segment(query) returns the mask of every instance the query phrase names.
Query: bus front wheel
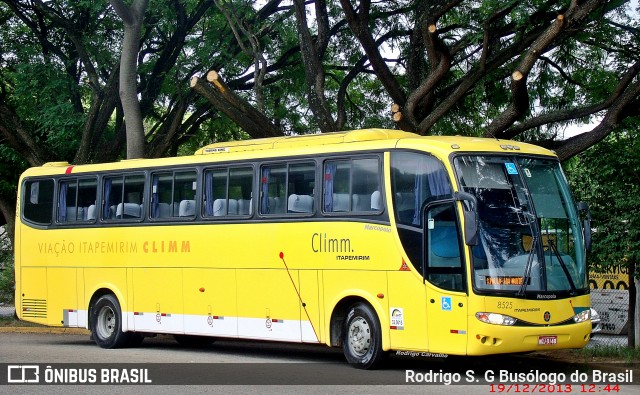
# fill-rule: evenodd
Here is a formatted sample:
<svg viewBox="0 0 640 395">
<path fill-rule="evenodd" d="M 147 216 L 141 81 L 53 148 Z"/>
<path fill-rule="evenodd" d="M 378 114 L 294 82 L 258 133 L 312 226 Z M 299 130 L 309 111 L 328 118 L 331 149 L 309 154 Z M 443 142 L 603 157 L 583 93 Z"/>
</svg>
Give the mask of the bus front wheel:
<svg viewBox="0 0 640 395">
<path fill-rule="evenodd" d="M 374 368 L 381 362 L 384 355 L 382 348 L 380 322 L 374 310 L 368 305 L 364 303 L 357 303 L 350 308 L 344 321 L 342 345 L 344 354 L 348 362 L 356 368 L 365 369 Z"/>
<path fill-rule="evenodd" d="M 131 343 L 131 338 L 134 334 L 122 331 L 122 315 L 120 305 L 114 295 L 107 294 L 100 297 L 92 307 L 90 320 L 92 337 L 98 346 L 109 349 L 125 347 Z"/>
</svg>

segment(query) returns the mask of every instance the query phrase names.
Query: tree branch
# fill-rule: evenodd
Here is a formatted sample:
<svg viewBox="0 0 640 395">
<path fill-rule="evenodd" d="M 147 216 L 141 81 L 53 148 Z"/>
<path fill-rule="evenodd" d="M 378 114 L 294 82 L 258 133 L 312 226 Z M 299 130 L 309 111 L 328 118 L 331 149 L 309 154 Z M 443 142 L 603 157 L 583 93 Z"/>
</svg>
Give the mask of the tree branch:
<svg viewBox="0 0 640 395">
<path fill-rule="evenodd" d="M 580 153 L 604 139 L 612 131 L 617 127 L 622 119 L 627 116 L 626 112 L 630 112 L 637 117 L 638 113 L 638 96 L 640 96 L 640 81 L 636 81 L 628 87 L 623 94 L 616 99 L 601 122 L 593 129 L 589 132 L 574 136 L 562 142 L 560 146 L 555 149 L 556 153 L 562 162 Z"/>
<path fill-rule="evenodd" d="M 22 124 L 19 117 L 11 107 L 5 102 L 4 97 L 0 97 L 0 134 L 5 138 L 9 145 L 17 151 L 32 166 L 39 166 L 54 157 L 44 149 L 42 145 L 37 142 Z"/>
<path fill-rule="evenodd" d="M 603 102 L 577 108 L 565 109 L 540 115 L 529 119 L 519 124 L 513 126 L 503 133 L 502 138 L 511 139 L 520 134 L 528 130 L 547 124 L 572 120 L 582 118 L 599 112 L 609 107 L 622 95 L 633 80 L 640 72 L 640 59 L 622 75 L 620 80 L 615 88 L 607 98 Z"/>
<path fill-rule="evenodd" d="M 197 77 L 193 77 L 190 84 L 192 89 L 207 100 L 212 106 L 226 115 L 234 122 L 254 138 L 279 136 L 283 134 L 265 115 L 258 111 L 246 101 L 233 92 L 214 70 L 207 74 L 207 79 L 210 84 Z"/>
<path fill-rule="evenodd" d="M 406 101 L 406 96 L 399 82 L 389 69 L 386 63 L 381 55 L 369 28 L 369 18 L 370 0 L 360 0 L 360 12 L 356 12 L 352 5 L 350 0 L 340 0 L 347 21 L 353 33 L 359 41 L 369 60 L 373 69 L 393 101 L 403 107 Z"/>
<path fill-rule="evenodd" d="M 560 14 L 551 26 L 544 31 L 533 43 L 512 74 L 511 84 L 512 100 L 509 106 L 489 125 L 484 133 L 484 137 L 497 137 L 520 117 L 529 108 L 529 97 L 526 83 L 528 74 L 539 57 L 559 35 L 564 26 L 565 16 Z"/>
</svg>

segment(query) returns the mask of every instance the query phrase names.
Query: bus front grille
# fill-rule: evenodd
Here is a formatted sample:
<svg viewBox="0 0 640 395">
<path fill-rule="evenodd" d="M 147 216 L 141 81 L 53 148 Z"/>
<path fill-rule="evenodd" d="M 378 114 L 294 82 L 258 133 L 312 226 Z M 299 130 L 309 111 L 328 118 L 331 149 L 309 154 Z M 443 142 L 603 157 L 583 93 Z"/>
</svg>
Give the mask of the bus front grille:
<svg viewBox="0 0 640 395">
<path fill-rule="evenodd" d="M 22 299 L 22 317 L 39 318 L 47 318 L 47 301 L 42 299 Z"/>
</svg>

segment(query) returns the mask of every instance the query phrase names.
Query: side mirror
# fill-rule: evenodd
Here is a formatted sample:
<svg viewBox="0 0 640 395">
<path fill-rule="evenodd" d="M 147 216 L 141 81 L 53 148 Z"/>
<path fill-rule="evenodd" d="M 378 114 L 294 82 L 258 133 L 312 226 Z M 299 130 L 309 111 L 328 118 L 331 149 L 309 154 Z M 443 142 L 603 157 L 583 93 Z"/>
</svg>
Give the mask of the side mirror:
<svg viewBox="0 0 640 395">
<path fill-rule="evenodd" d="M 460 191 L 454 193 L 455 200 L 463 202 L 464 227 L 465 229 L 465 243 L 469 246 L 473 246 L 478 245 L 478 228 L 477 205 L 477 200 L 475 196 L 469 193 Z"/>
<path fill-rule="evenodd" d="M 578 202 L 577 207 L 578 211 L 584 216 L 583 223 L 583 232 L 585 247 L 588 252 L 591 251 L 592 243 L 591 221 L 592 219 L 589 207 L 586 202 Z"/>
</svg>

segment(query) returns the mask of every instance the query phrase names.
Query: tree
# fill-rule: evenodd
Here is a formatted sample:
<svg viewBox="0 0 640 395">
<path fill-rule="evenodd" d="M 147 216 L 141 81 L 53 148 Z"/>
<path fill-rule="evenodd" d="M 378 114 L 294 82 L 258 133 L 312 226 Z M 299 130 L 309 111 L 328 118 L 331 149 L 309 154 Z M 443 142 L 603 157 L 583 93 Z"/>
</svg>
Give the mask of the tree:
<svg viewBox="0 0 640 395">
<path fill-rule="evenodd" d="M 3 0 L 0 4 L 0 18 L 6 27 L 0 33 L 0 145 L 0 161 L 3 168 L 12 169 L 13 185 L 10 192 L 0 194 L 0 209 L 5 220 L 11 225 L 15 216 L 15 188 L 20 169 L 54 160 L 66 160 L 73 163 L 103 162 L 118 159 L 125 145 L 124 114 L 118 99 L 118 78 L 120 67 L 116 49 L 122 41 L 122 31 L 116 15 L 106 2 L 80 1 L 69 2 L 17 1 Z M 157 4 L 146 17 L 149 27 L 138 41 L 141 70 L 133 76 L 140 79 L 141 114 L 150 131 L 144 139 L 145 156 L 157 157 L 176 151 L 185 136 L 194 135 L 199 126 L 216 116 L 204 102 L 195 103 L 186 83 L 192 72 L 182 52 L 192 31 L 212 5 L 205 0 L 183 3 L 174 1 Z"/>
<path fill-rule="evenodd" d="M 282 16 L 293 11 L 302 68 L 298 78 L 303 79 L 309 109 L 314 115 L 314 124 L 321 132 L 359 125 L 356 117 L 346 117 L 346 107 L 357 108 L 376 100 L 392 110 L 395 127 L 423 134 L 459 134 L 525 140 L 555 149 L 562 161 L 566 160 L 602 140 L 626 119 L 640 117 L 639 45 L 640 29 L 628 2 L 600 0 L 551 2 L 539 0 L 527 2 L 508 1 L 463 2 L 459 0 L 443 1 L 402 1 L 380 2 L 342 0 L 338 3 L 319 0 L 311 2 L 295 1 L 276 15 L 285 22 Z M 261 59 L 261 70 L 267 62 L 265 84 L 278 84 L 284 70 L 292 74 L 293 64 L 281 69 L 279 59 Z M 591 131 L 565 140 L 561 134 L 568 125 L 599 122 Z M 246 2 L 234 1 L 235 7 L 244 10 L 239 23 L 251 26 L 259 19 Z M 235 36 L 240 42 L 253 43 L 257 37 L 246 32 Z M 355 39 L 361 47 L 355 52 L 350 44 Z M 365 100 L 343 100 L 361 95 Z M 380 110 L 375 115 L 379 123 L 386 124 L 379 117 Z M 270 47 L 265 41 L 259 48 Z"/>
<path fill-rule="evenodd" d="M 338 2 L 270 0 L 259 4 L 246 0 L 163 0 L 150 3 L 144 14 L 138 44 L 131 43 L 127 54 L 137 53 L 137 75 L 129 73 L 129 97 L 137 96 L 144 129 L 144 157 L 175 155 L 195 146 L 230 138 L 260 137 L 368 127 L 396 127 L 425 134 L 491 136 L 534 142 L 556 149 L 563 161 L 601 140 L 627 120 L 639 119 L 639 21 L 630 14 L 629 3 L 620 0 L 550 1 L 546 0 L 473 2 L 398 0 L 382 2 L 342 0 Z M 122 67 L 118 55 L 123 39 L 122 20 L 107 1 L 0 0 L 0 114 L 0 165 L 18 169 L 56 159 L 80 163 L 116 160 L 125 156 L 126 132 L 132 121 L 119 100 L 118 76 Z M 561 132 L 569 125 L 595 121 L 600 123 L 590 132 L 563 141 Z M 13 219 L 11 192 L 0 207 L 8 207 L 4 217 Z"/>
<path fill-rule="evenodd" d="M 601 140 L 619 125 L 623 119 L 640 115 L 638 69 L 638 39 L 640 33 L 635 22 L 624 12 L 625 2 L 617 1 L 552 2 L 548 1 L 519 2 L 485 1 L 476 3 L 459 1 L 391 2 L 406 6 L 411 14 L 412 29 L 399 44 L 403 51 L 404 68 L 390 69 L 373 39 L 375 33 L 380 34 L 380 16 L 388 12 L 388 6 L 366 0 L 359 1 L 341 0 L 349 26 L 365 51 L 377 76 L 394 102 L 398 127 L 423 134 L 452 133 L 447 123 L 465 134 L 482 133 L 485 137 L 508 138 L 519 137 L 556 148 L 561 160 L 569 158 Z M 555 139 L 560 126 L 576 120 L 589 120 L 592 115 L 604 111 L 601 123 L 590 132 L 562 141 Z M 471 127 L 461 127 L 459 117 Z"/>
<path fill-rule="evenodd" d="M 122 0 L 108 0 L 124 24 L 124 35 L 122 43 L 120 67 L 119 89 L 126 125 L 127 155 L 128 159 L 143 157 L 145 152 L 145 136 L 142 116 L 137 95 L 137 61 L 144 15 L 148 4 L 148 0 L 134 0 L 129 7 Z"/>
<path fill-rule="evenodd" d="M 630 274 L 630 313 L 629 318 L 631 325 L 629 340 L 629 346 L 640 346 L 640 341 L 637 334 L 639 327 L 634 331 L 634 317 L 638 316 L 638 306 L 635 304 L 638 280 L 640 276 L 640 213 L 637 208 L 640 191 L 640 135 L 638 131 L 640 123 L 627 120 L 622 131 L 611 134 L 599 144 L 587 150 L 566 163 L 569 178 L 576 197 L 589 203 L 593 218 L 593 248 L 588 257 L 593 269 L 598 270 L 606 267 L 626 264 Z"/>
</svg>

